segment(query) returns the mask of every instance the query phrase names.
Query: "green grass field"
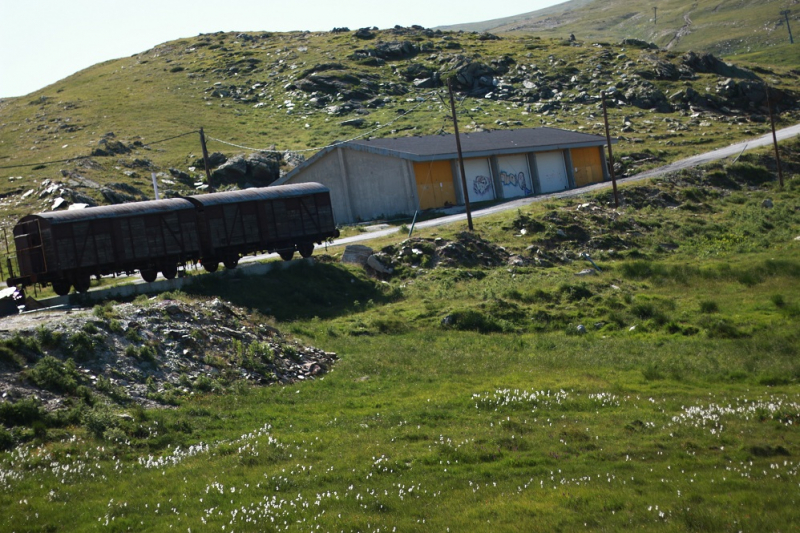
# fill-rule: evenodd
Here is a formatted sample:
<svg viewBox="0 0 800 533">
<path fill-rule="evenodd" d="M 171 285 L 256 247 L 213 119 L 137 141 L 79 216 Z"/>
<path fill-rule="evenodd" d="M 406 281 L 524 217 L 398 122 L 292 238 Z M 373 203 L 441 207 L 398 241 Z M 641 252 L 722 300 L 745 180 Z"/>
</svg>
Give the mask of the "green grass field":
<svg viewBox="0 0 800 533">
<path fill-rule="evenodd" d="M 742 160 L 622 188 L 623 208 L 613 211 L 608 192 L 531 205 L 522 210 L 476 220 L 476 237 L 528 258 L 545 249 L 553 266 L 440 266 L 424 251 L 384 283 L 361 270 L 325 260 L 263 276 L 199 284 L 181 298 L 221 297 L 276 318 L 278 326 L 306 342 L 339 355 L 339 363 L 324 378 L 288 386 L 261 388 L 232 383 L 222 394 L 185 397 L 175 409 L 85 408 L 80 425 L 18 428 L 15 434 L 24 441 L 0 459 L 0 528 L 4 531 L 454 531 L 555 531 L 639 529 L 649 531 L 791 531 L 800 527 L 800 433 L 800 240 L 798 142 L 781 146 L 789 174 L 781 190 L 768 168 L 770 151 L 747 154 Z M 462 225 L 418 232 L 410 245 L 423 248 L 434 239 L 467 243 Z M 576 273 L 591 266 L 579 256 L 587 250 L 603 272 L 581 278 Z M 389 239 L 375 246 L 403 246 Z"/>
</svg>

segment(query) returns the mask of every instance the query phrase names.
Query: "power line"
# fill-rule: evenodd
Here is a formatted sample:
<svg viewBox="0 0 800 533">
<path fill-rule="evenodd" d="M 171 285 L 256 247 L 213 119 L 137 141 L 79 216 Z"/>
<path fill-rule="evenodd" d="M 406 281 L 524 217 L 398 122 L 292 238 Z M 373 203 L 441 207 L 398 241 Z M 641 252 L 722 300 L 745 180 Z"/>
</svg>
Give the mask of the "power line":
<svg viewBox="0 0 800 533">
<path fill-rule="evenodd" d="M 0 169 L 8 169 L 39 166 L 42 166 L 55 163 L 67 162 L 94 157 L 90 155 L 86 155 L 84 156 L 79 156 L 67 159 L 55 160 L 39 163 L 23 164 L 7 166 L 0 166 Z"/>
<path fill-rule="evenodd" d="M 57 163 L 68 162 L 96 157 L 99 156 L 89 155 L 78 156 L 70 158 L 58 160 L 52 160 L 44 162 L 6 166 L 0 166 L 0 169 L 8 169 L 41 166 Z M 198 133 L 198 130 L 194 130 L 189 132 L 184 133 L 174 136 L 144 144 L 142 145 L 146 147 L 164 142 L 185 136 Z"/>
<path fill-rule="evenodd" d="M 149 146 L 182 137 L 199 133 L 199 130 L 194 130 L 189 132 L 188 132 L 171 137 L 152 142 L 144 144 L 142 145 L 145 146 Z"/>
</svg>

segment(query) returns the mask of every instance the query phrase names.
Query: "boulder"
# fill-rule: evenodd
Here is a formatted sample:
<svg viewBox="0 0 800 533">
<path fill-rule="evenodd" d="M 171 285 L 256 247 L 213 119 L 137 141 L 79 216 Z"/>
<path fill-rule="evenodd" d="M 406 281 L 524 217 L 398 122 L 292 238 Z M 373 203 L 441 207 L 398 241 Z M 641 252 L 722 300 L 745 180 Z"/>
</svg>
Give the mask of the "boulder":
<svg viewBox="0 0 800 533">
<path fill-rule="evenodd" d="M 256 152 L 247 156 L 247 170 L 246 179 L 255 186 L 260 187 L 269 185 L 280 177 L 280 163 L 282 158 L 280 154 L 274 153 Z"/>
<path fill-rule="evenodd" d="M 367 260 L 366 265 L 377 273 L 389 275 L 393 273 L 393 269 L 384 265 L 377 256 L 373 254 L 368 257 Z"/>
<path fill-rule="evenodd" d="M 758 76 L 753 72 L 722 61 L 710 53 L 707 53 L 699 55 L 692 51 L 690 51 L 683 56 L 682 63 L 696 72 L 707 73 L 713 73 L 721 76 L 728 77 L 748 79 L 758 79 Z"/>
<path fill-rule="evenodd" d="M 361 118 L 357 118 L 353 119 L 347 120 L 340 122 L 340 125 L 344 126 L 359 127 L 363 126 L 365 122 L 365 119 Z"/>
<path fill-rule="evenodd" d="M 113 204 L 120 204 L 137 201 L 136 197 L 132 195 L 127 193 L 114 190 L 106 187 L 107 188 L 101 188 L 100 192 L 108 203 Z"/>
<path fill-rule="evenodd" d="M 634 48 L 647 49 L 657 49 L 659 48 L 656 44 L 642 40 L 638 39 L 630 38 L 626 38 L 621 41 L 620 45 Z"/>
<path fill-rule="evenodd" d="M 229 160 L 213 171 L 211 178 L 217 182 L 226 183 L 235 182 L 244 177 L 247 172 L 247 162 L 243 156 L 237 156 Z"/>
<path fill-rule="evenodd" d="M 367 265 L 368 258 L 374 254 L 374 250 L 364 245 L 347 245 L 341 259 L 341 263 L 357 264 L 362 266 Z"/>
<path fill-rule="evenodd" d="M 215 152 L 209 155 L 209 163 L 211 168 L 217 167 L 223 164 L 227 161 L 227 157 L 223 154 L 219 152 Z M 195 160 L 192 166 L 202 169 L 205 169 L 204 158 L 199 158 Z"/>
<path fill-rule="evenodd" d="M 644 84 L 632 87 L 625 92 L 624 98 L 630 104 L 643 109 L 651 109 L 656 108 L 660 111 L 670 111 L 671 107 L 667 101 L 666 95 L 656 87 L 649 84 L 649 82 L 644 82 L 648 85 Z"/>
<path fill-rule="evenodd" d="M 357 38 L 366 40 L 375 38 L 375 33 L 372 32 L 370 28 L 360 28 L 353 34 Z"/>
<path fill-rule="evenodd" d="M 131 152 L 131 148 L 120 141 L 115 139 L 113 133 L 110 133 L 98 142 L 98 146 L 91 153 L 92 156 L 111 156 L 117 154 L 125 154 Z"/>
</svg>

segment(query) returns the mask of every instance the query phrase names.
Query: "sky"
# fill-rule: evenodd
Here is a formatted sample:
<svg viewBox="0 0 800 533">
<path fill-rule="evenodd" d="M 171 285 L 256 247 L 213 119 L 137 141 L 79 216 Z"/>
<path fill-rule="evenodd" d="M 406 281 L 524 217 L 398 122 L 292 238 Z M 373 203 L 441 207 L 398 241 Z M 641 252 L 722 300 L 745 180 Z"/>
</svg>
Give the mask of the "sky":
<svg viewBox="0 0 800 533">
<path fill-rule="evenodd" d="M 142 52 L 167 41 L 220 31 L 290 31 L 294 30 L 327 31 L 335 27 L 347 27 L 353 30 L 363 27 L 391 28 L 396 25 L 407 26 L 415 24 L 428 27 L 489 20 L 530 12 L 560 3 L 564 0 L 462 0 L 458 2 L 417 0 L 213 0 L 0 0 L 0 97 L 24 96 L 92 65 Z"/>
</svg>

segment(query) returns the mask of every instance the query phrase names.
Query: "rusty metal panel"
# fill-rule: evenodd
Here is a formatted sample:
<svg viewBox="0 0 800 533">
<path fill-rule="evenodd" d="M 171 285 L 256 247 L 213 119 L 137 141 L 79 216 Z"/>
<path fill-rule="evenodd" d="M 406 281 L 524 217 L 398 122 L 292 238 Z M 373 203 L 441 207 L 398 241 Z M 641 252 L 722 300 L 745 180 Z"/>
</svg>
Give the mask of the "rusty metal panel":
<svg viewBox="0 0 800 533">
<path fill-rule="evenodd" d="M 100 206 L 77 210 L 40 213 L 24 217 L 21 221 L 32 218 L 46 220 L 51 225 L 58 225 L 91 220 L 110 219 L 139 216 L 176 211 L 193 209 L 192 202 L 182 198 L 136 202 L 107 206 Z"/>
<path fill-rule="evenodd" d="M 191 199 L 206 207 L 216 205 L 255 201 L 266 201 L 298 197 L 322 192 L 326 193 L 330 192 L 328 188 L 318 183 L 311 182 L 305 183 L 258 188 L 254 188 L 237 191 L 231 191 L 191 196 L 186 198 Z"/>
</svg>

